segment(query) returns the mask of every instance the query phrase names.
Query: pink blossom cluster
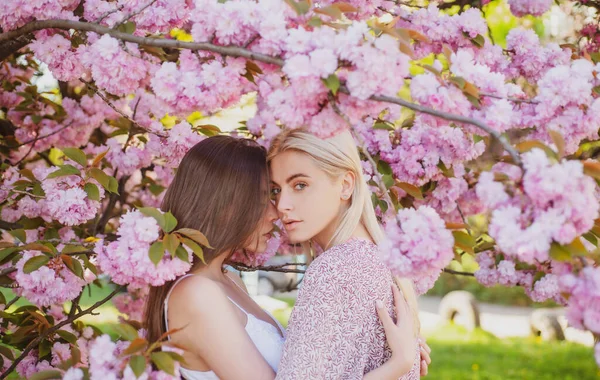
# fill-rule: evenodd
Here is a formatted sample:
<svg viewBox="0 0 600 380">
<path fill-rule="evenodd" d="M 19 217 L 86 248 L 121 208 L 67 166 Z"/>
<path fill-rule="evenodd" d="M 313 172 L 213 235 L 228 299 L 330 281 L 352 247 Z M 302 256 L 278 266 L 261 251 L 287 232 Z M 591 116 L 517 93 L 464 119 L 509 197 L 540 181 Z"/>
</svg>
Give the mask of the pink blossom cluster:
<svg viewBox="0 0 600 380">
<path fill-rule="evenodd" d="M 508 77 L 521 76 L 530 81 L 537 81 L 551 68 L 555 66 L 568 64 L 571 59 L 571 51 L 568 49 L 562 49 L 558 44 L 554 43 L 541 44 L 539 38 L 532 29 L 527 29 L 515 28 L 510 31 L 506 38 L 506 48 L 510 53 L 510 66 L 506 73 Z"/>
<path fill-rule="evenodd" d="M 67 115 L 62 119 L 56 119 L 56 112 L 54 108 L 46 105 L 41 106 L 43 111 L 38 115 L 43 117 L 37 124 L 32 117 L 26 113 L 9 111 L 8 116 L 12 123 L 19 127 L 14 134 L 22 144 L 21 153 L 44 151 L 52 147 L 60 148 L 65 147 L 76 147 L 84 145 L 88 142 L 94 130 L 102 126 L 106 119 L 111 120 L 116 119 L 118 115 L 104 103 L 102 99 L 97 96 L 84 95 L 79 101 L 69 98 L 62 98 L 62 107 Z M 20 157 L 13 158 L 16 162 Z"/>
<path fill-rule="evenodd" d="M 103 239 L 97 242 L 94 250 L 97 254 L 98 265 L 102 271 L 110 276 L 112 281 L 121 285 L 130 285 L 135 288 L 141 288 L 149 284 L 153 286 L 159 286 L 184 274 L 190 269 L 193 255 L 188 250 L 188 262 L 172 256 L 167 250 L 161 260 L 156 267 L 149 257 L 150 245 L 158 240 L 160 229 L 155 218 L 144 216 L 139 210 L 126 212 L 120 219 L 120 225 L 117 232 L 119 236 L 117 240 L 105 245 Z"/>
<path fill-rule="evenodd" d="M 422 292 L 428 290 L 439 276 L 443 268 L 447 266 L 454 257 L 453 249 L 454 239 L 451 232 L 447 230 L 443 221 L 433 208 L 425 205 L 417 209 L 402 209 L 398 211 L 397 220 L 389 222 L 385 225 L 386 239 L 379 244 L 380 252 L 384 261 L 396 276 L 412 278 L 417 283 L 426 279 L 426 283 L 417 284 L 417 288 Z"/>
<path fill-rule="evenodd" d="M 115 138 L 109 138 L 106 143 L 106 147 L 108 151 L 106 158 L 113 168 L 118 168 L 118 177 L 128 176 L 132 174 L 136 171 L 151 164 L 152 156 L 150 150 L 141 148 L 132 144 L 130 144 L 124 148 L 123 144 Z"/>
<path fill-rule="evenodd" d="M 462 205 L 463 196 L 468 192 L 468 184 L 461 174 L 455 170 L 455 177 L 444 177 L 439 180 L 434 190 L 422 200 L 415 200 L 414 204 L 418 207 L 425 205 L 432 207 L 446 221 L 458 222 L 462 223 L 462 218 L 456 207 Z"/>
<path fill-rule="evenodd" d="M 144 150 L 149 152 L 156 157 L 164 159 L 166 168 L 174 168 L 178 167 L 180 162 L 189 149 L 205 138 L 194 131 L 188 122 L 182 121 L 171 128 L 165 137 L 159 137 L 155 135 L 151 135 L 149 141 L 146 145 Z"/>
<path fill-rule="evenodd" d="M 565 141 L 565 154 L 571 154 L 578 150 L 581 140 L 598 140 L 598 127 L 600 123 L 600 98 L 594 97 L 592 89 L 600 84 L 600 63 L 596 64 L 584 59 L 578 59 L 566 65 L 558 65 L 548 70 L 538 82 L 538 93 L 535 99 L 538 103 L 530 116 L 525 112 L 527 124 L 537 126 L 536 131 L 529 137 L 552 143 L 552 139 L 549 135 L 549 131 L 557 131 L 562 135 Z"/>
<path fill-rule="evenodd" d="M 79 56 L 81 63 L 85 66 L 90 68 L 92 77 L 95 83 L 99 88 L 115 95 L 122 96 L 135 93 L 147 78 L 152 70 L 154 69 L 153 65 L 142 57 L 137 45 L 132 43 L 125 43 L 121 46 L 119 40 L 108 35 L 104 35 L 89 45 L 85 45 Z"/>
<path fill-rule="evenodd" d="M 212 59 L 206 58 L 207 62 L 201 62 L 198 56 L 189 50 L 183 50 L 179 58 L 179 65 L 173 62 L 164 62 L 154 74 L 150 82 L 152 89 L 157 97 L 181 113 L 187 113 L 199 110 L 205 113 L 211 113 L 233 105 L 238 102 L 242 94 L 248 91 L 251 83 L 243 76 L 246 72 L 246 60 L 239 58 Z"/>
<path fill-rule="evenodd" d="M 454 168 L 457 172 L 462 172 L 462 162 L 474 159 L 483 153 L 486 145 L 481 141 L 476 143 L 460 128 L 446 125 L 434 127 L 422 124 L 417 120 L 412 128 L 407 130 L 400 130 L 400 143 L 388 154 L 382 154 L 382 158 L 390 164 L 397 179 L 418 186 L 422 185 L 433 180 L 441 180 L 444 176 L 443 172 L 439 165 L 443 164 L 447 169 Z"/>
<path fill-rule="evenodd" d="M 570 325 L 579 329 L 587 329 L 596 334 L 600 333 L 600 267 L 587 266 L 578 273 L 570 272 L 566 272 L 559 277 L 559 284 L 561 292 L 570 293 L 566 313 L 567 319 Z"/>
<path fill-rule="evenodd" d="M 547 300 L 552 300 L 563 305 L 565 301 L 561 294 L 559 286 L 559 276 L 553 273 L 545 273 L 541 278 L 534 282 L 535 269 L 519 269 L 514 261 L 507 259 L 500 260 L 496 265 L 496 253 L 489 251 L 479 253 L 475 258 L 479 265 L 479 269 L 475 273 L 475 277 L 479 283 L 485 286 L 492 286 L 496 285 L 509 286 L 522 286 L 530 298 L 535 302 L 543 302 Z M 539 267 L 538 270 L 543 272 L 543 268 Z"/>
<path fill-rule="evenodd" d="M 140 35 L 158 33 L 168 33 L 171 29 L 182 27 L 189 18 L 192 2 L 184 0 L 160 0 L 154 1 L 148 6 L 150 2 L 146 0 L 122 0 L 116 1 L 94 0 L 86 0 L 84 4 L 84 17 L 91 22 L 98 22 L 103 16 L 107 15 L 100 23 L 113 27 L 117 24 L 122 22 L 130 16 L 129 21 L 135 22 L 136 26 L 136 34 Z"/>
<path fill-rule="evenodd" d="M 2 1 L 0 4 L 0 26 L 5 32 L 22 26 L 26 23 L 34 20 L 61 19 L 76 19 L 72 12 L 79 4 L 79 0 L 64 0 L 60 1 L 52 0 L 17 0 L 15 1 Z"/>
<path fill-rule="evenodd" d="M 195 8 L 190 19 L 194 21 L 190 32 L 196 42 L 210 41 L 222 45 L 237 45 L 244 46 L 256 39 L 252 45 L 253 50 L 266 54 L 277 55 L 281 53 L 287 33 L 288 20 L 296 16 L 294 11 L 287 3 L 274 0 L 263 0 L 252 2 L 241 0 L 231 0 L 223 3 L 216 0 L 195 0 Z"/>
<path fill-rule="evenodd" d="M 24 216 L 31 219 L 41 217 L 48 222 L 55 220 L 64 225 L 71 226 L 82 224 L 95 217 L 101 205 L 99 201 L 89 199 L 84 187 L 86 183 L 91 183 L 97 186 L 100 200 L 104 198 L 105 192 L 102 186 L 94 179 L 82 180 L 79 176 L 71 175 L 48 179 L 48 175 L 58 170 L 58 167 L 38 167 L 33 170 L 34 177 L 41 182 L 41 187 L 45 193 L 45 197 L 37 198 L 29 195 L 25 195 L 10 205 L 5 205 L 2 209 L 1 215 L 4 220 L 14 222 Z M 15 197 L 20 194 L 14 194 Z"/>
<path fill-rule="evenodd" d="M 404 20 L 400 20 L 397 26 L 415 30 L 426 36 L 427 40 L 416 40 L 414 46 L 415 53 L 418 58 L 424 57 L 432 53 L 441 53 L 444 45 L 448 45 L 453 50 L 463 47 L 473 47 L 472 38 L 487 35 L 487 24 L 479 9 L 473 8 L 458 14 L 450 16 L 445 13 L 440 12 L 436 4 L 432 3 L 427 8 L 423 8 L 407 14 L 409 21 Z"/>
<path fill-rule="evenodd" d="M 75 80 L 79 78 L 85 73 L 85 69 L 78 56 L 77 50 L 72 48 L 71 41 L 60 34 L 48 35 L 41 35 L 40 33 L 32 44 L 28 45 L 38 59 L 47 64 L 54 77 L 59 80 L 66 81 Z"/>
<path fill-rule="evenodd" d="M 149 287 L 144 287 L 139 289 L 129 285 L 126 293 L 121 293 L 115 296 L 112 300 L 113 304 L 119 312 L 125 315 L 130 320 L 139 321 L 143 320 L 144 307 L 149 293 Z"/>
<path fill-rule="evenodd" d="M 48 306 L 57 303 L 62 303 L 74 299 L 81 293 L 83 286 L 95 279 L 93 273 L 86 271 L 85 280 L 76 276 L 65 265 L 60 258 L 54 258 L 46 265 L 30 273 L 25 273 L 23 270 L 25 263 L 32 258 L 43 254 L 38 251 L 24 251 L 21 259 L 17 262 L 16 266 L 17 270 L 15 279 L 20 287 L 16 289 L 16 293 L 26 298 L 33 303 L 39 306 Z M 72 260 L 80 260 L 73 256 Z"/>
<path fill-rule="evenodd" d="M 129 344 L 129 342 L 125 341 L 112 342 L 109 335 L 105 334 L 96 338 L 90 343 L 89 352 L 89 371 L 91 380 L 108 379 L 116 379 L 133 380 L 139 378 L 151 380 L 159 380 L 176 379 L 180 378 L 179 367 L 179 363 L 175 361 L 175 376 L 171 376 L 164 372 L 159 370 L 155 370 L 148 364 L 145 370 L 141 377 L 137 377 L 129 365 L 125 366 L 126 362 L 131 356 L 122 354 Z"/>
<path fill-rule="evenodd" d="M 524 175 L 517 178 L 517 182 L 509 186 L 509 193 L 503 183 L 495 181 L 493 172 L 482 172 L 475 190 L 482 203 L 491 210 L 491 220 L 489 226 L 489 234 L 495 239 L 498 249 L 507 256 L 526 263 L 544 262 L 549 259 L 550 243 L 569 244 L 577 237 L 590 229 L 598 215 L 599 205 L 595 197 L 596 185 L 594 180 L 583 173 L 583 165 L 578 161 L 564 160 L 559 163 L 552 163 L 546 154 L 537 148 L 522 155 L 525 171 Z"/>
<path fill-rule="evenodd" d="M 39 361 L 37 354 L 37 350 L 32 350 L 25 357 L 21 362 L 17 364 L 16 369 L 17 374 L 22 378 L 27 379 L 36 373 L 47 370 L 51 370 L 55 368 L 46 360 Z"/>
<path fill-rule="evenodd" d="M 550 0 L 508 0 L 508 4 L 510 8 L 511 13 L 518 17 L 522 17 L 528 15 L 536 16 L 540 16 L 549 10 L 553 2 Z"/>
</svg>

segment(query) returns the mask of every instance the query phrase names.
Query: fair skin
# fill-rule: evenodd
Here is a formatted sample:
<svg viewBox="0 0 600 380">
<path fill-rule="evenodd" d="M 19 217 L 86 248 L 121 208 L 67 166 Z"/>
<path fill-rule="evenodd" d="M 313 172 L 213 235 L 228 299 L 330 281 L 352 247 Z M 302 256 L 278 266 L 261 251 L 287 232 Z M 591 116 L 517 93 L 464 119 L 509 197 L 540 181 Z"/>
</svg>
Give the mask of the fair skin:
<svg viewBox="0 0 600 380">
<path fill-rule="evenodd" d="M 355 183 L 356 177 L 353 172 L 348 171 L 334 178 L 319 168 L 310 156 L 300 152 L 289 150 L 280 153 L 272 159 L 270 165 L 272 184 L 272 194 L 276 202 L 278 212 L 291 242 L 302 242 L 312 240 L 324 249 L 329 248 L 330 242 L 339 224 L 342 213 L 348 207 Z M 385 309 L 377 307 L 377 311 L 383 323 L 388 341 L 393 352 L 391 360 L 365 377 L 375 379 L 396 378 L 409 371 L 413 363 L 415 351 L 412 315 L 409 311 L 406 302 L 401 302 L 396 288 L 394 292 L 398 320 L 395 326 Z M 425 377 L 430 359 L 430 348 L 425 344 L 421 345 L 421 375 Z M 350 237 L 372 240 L 365 227 L 360 223 Z M 393 324 L 397 329 L 392 329 Z"/>
</svg>

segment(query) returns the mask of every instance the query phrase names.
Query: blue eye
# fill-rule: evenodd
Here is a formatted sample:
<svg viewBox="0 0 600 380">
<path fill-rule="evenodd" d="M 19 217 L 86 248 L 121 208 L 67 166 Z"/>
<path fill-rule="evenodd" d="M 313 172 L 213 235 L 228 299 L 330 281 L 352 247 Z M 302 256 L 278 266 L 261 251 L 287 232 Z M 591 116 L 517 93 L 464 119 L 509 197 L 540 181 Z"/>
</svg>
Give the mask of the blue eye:
<svg viewBox="0 0 600 380">
<path fill-rule="evenodd" d="M 301 183 L 297 183 L 294 187 L 295 190 L 303 190 L 305 187 L 309 186 L 305 183 L 299 182 Z"/>
<path fill-rule="evenodd" d="M 280 192 L 281 190 L 277 188 L 272 188 L 271 191 L 271 196 L 277 196 Z"/>
</svg>

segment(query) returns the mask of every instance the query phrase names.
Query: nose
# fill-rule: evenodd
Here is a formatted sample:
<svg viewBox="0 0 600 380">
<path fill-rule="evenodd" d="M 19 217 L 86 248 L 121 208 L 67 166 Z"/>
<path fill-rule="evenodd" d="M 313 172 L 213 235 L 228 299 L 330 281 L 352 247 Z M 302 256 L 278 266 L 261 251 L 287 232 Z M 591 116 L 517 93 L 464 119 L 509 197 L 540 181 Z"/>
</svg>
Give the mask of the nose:
<svg viewBox="0 0 600 380">
<path fill-rule="evenodd" d="M 282 188 L 279 195 L 276 203 L 277 211 L 281 214 L 285 214 L 285 213 L 290 211 L 293 209 L 291 201 L 284 190 Z"/>
</svg>

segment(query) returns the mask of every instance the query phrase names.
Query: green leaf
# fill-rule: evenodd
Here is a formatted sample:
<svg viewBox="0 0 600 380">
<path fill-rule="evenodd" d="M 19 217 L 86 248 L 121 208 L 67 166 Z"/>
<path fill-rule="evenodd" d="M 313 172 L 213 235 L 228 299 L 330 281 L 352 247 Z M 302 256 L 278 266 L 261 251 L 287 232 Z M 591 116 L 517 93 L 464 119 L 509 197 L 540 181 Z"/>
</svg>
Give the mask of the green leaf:
<svg viewBox="0 0 600 380">
<path fill-rule="evenodd" d="M 27 379 L 30 380 L 40 380 L 57 379 L 61 379 L 62 377 L 62 372 L 58 370 L 45 370 L 33 374 Z"/>
<path fill-rule="evenodd" d="M 308 25 L 312 26 L 313 27 L 319 27 L 323 25 L 323 21 L 318 16 L 314 16 L 308 21 Z"/>
<path fill-rule="evenodd" d="M 110 192 L 118 195 L 118 182 L 114 177 L 110 176 L 109 177 L 109 181 L 107 189 Z"/>
<path fill-rule="evenodd" d="M 175 256 L 179 259 L 187 263 L 189 263 L 189 256 L 187 251 L 182 245 L 178 245 L 177 250 L 176 248 Z"/>
<path fill-rule="evenodd" d="M 4 260 L 7 257 L 21 248 L 18 247 L 9 247 L 11 248 L 7 248 L 0 250 L 0 261 Z"/>
<path fill-rule="evenodd" d="M 165 231 L 165 227 L 166 223 L 165 216 L 162 212 L 155 208 L 149 207 L 141 207 L 143 208 L 138 208 L 139 211 L 146 216 L 154 218 L 163 231 Z"/>
<path fill-rule="evenodd" d="M 165 250 L 163 243 L 164 242 L 158 241 L 152 244 L 149 250 L 149 257 L 153 263 L 157 266 L 164 256 Z"/>
<path fill-rule="evenodd" d="M 600 84 L 599 86 L 595 86 L 592 90 L 595 94 L 600 95 Z"/>
<path fill-rule="evenodd" d="M 540 272 L 536 272 L 536 274 L 534 276 L 532 284 L 532 289 L 533 287 L 533 285 L 547 275 L 546 274 L 545 272 L 538 271 Z"/>
<path fill-rule="evenodd" d="M 551 245 L 550 250 L 550 257 L 555 260 L 560 261 L 567 261 L 571 259 L 571 254 L 570 250 L 566 248 L 566 247 L 555 242 L 554 241 Z"/>
<path fill-rule="evenodd" d="M 422 200 L 423 196 L 420 188 L 413 185 L 409 183 L 403 182 L 396 182 L 396 186 L 403 190 L 408 194 L 410 195 L 416 199 Z"/>
<path fill-rule="evenodd" d="M 100 195 L 98 187 L 95 184 L 91 183 L 86 183 L 84 187 L 84 191 L 87 193 L 88 197 L 90 200 L 99 201 L 100 199 Z"/>
<path fill-rule="evenodd" d="M 572 242 L 565 246 L 566 249 L 574 256 L 585 256 L 589 253 L 588 252 L 584 245 L 581 241 L 580 238 L 575 238 Z"/>
<path fill-rule="evenodd" d="M 483 36 L 479 34 L 476 37 L 471 39 L 472 43 L 481 49 L 485 44 L 485 40 Z"/>
<path fill-rule="evenodd" d="M 326 79 L 322 79 L 325 84 L 326 87 L 332 91 L 333 95 L 337 95 L 340 85 L 340 81 L 337 75 L 335 74 L 330 74 Z"/>
<path fill-rule="evenodd" d="M 136 24 L 132 21 L 128 21 L 118 26 L 117 29 L 118 31 L 129 34 L 133 34 L 135 32 L 136 28 Z"/>
<path fill-rule="evenodd" d="M 80 261 L 67 255 L 62 255 L 63 261 L 67 267 L 72 273 L 81 278 L 83 278 L 83 273 L 84 273 L 82 265 Z"/>
<path fill-rule="evenodd" d="M 183 236 L 182 240 L 185 245 L 191 249 L 198 258 L 205 264 L 206 264 L 203 254 L 203 250 L 201 246 L 199 245 L 194 241 L 188 238 L 184 237 Z"/>
<path fill-rule="evenodd" d="M 388 188 L 388 189 L 393 186 L 395 182 L 394 178 L 391 174 L 387 175 L 387 174 L 382 176 L 383 182 L 386 188 Z"/>
<path fill-rule="evenodd" d="M 296 2 L 293 0 L 285 0 L 285 2 L 289 5 L 295 10 L 297 14 L 301 15 L 305 14 L 309 11 L 310 7 L 310 2 L 306 0 L 302 0 L 298 2 Z"/>
<path fill-rule="evenodd" d="M 146 367 L 146 361 L 144 357 L 139 355 L 135 355 L 137 356 L 132 356 L 129 361 L 129 365 L 136 377 L 140 377 L 144 372 Z"/>
<path fill-rule="evenodd" d="M 108 190 L 111 177 L 98 168 L 91 168 L 88 172 L 89 176 L 93 178 L 102 186 L 107 190 Z"/>
<path fill-rule="evenodd" d="M 73 334 L 67 331 L 63 330 L 58 330 L 56 333 L 63 339 L 69 343 L 74 344 L 76 344 L 77 340 L 77 337 Z"/>
<path fill-rule="evenodd" d="M 392 175 L 393 173 L 391 166 L 385 161 L 381 160 L 379 160 L 379 162 L 377 164 L 377 169 L 381 174 L 388 175 Z"/>
<path fill-rule="evenodd" d="M 171 375 L 174 375 L 174 371 L 175 363 L 172 357 L 165 352 L 153 352 L 151 355 L 151 359 L 157 368 Z"/>
<path fill-rule="evenodd" d="M 89 250 L 85 247 L 79 245 L 69 244 L 67 246 L 66 244 L 61 252 L 61 253 L 65 254 L 81 252 L 85 252 Z"/>
<path fill-rule="evenodd" d="M 177 225 L 177 221 L 176 219 L 171 212 L 166 212 L 164 215 L 165 223 L 164 228 L 164 232 L 168 233 L 172 231 L 176 226 Z"/>
<path fill-rule="evenodd" d="M 75 148 L 63 148 L 62 150 L 65 155 L 66 156 L 79 164 L 83 167 L 87 167 L 87 159 L 86 155 L 82 150 Z"/>
<path fill-rule="evenodd" d="M 51 353 L 52 343 L 48 340 L 44 339 L 39 343 L 38 348 L 38 357 L 41 358 Z"/>
<path fill-rule="evenodd" d="M 383 130 L 394 131 L 395 129 L 389 124 L 385 122 L 377 122 L 373 125 L 373 129 L 379 130 Z"/>
<path fill-rule="evenodd" d="M 139 337 L 137 332 L 131 325 L 124 323 L 122 323 L 115 326 L 114 327 L 115 332 L 116 332 L 123 338 L 129 341 L 133 341 Z"/>
<path fill-rule="evenodd" d="M 180 244 L 180 241 L 175 234 L 168 234 L 167 232 L 163 238 L 164 247 L 174 256 L 176 252 L 177 248 Z"/>
<path fill-rule="evenodd" d="M 28 274 L 40 268 L 49 262 L 49 258 L 48 257 L 44 255 L 39 255 L 41 256 L 36 256 L 31 258 L 24 264 L 23 271 L 24 273 Z"/>
<path fill-rule="evenodd" d="M 0 345 L 0 354 L 9 359 L 14 361 L 15 357 L 13 352 L 9 347 L 3 346 Z"/>
<path fill-rule="evenodd" d="M 49 174 L 46 178 L 48 179 L 55 178 L 63 176 L 72 175 L 80 175 L 80 170 L 73 166 L 68 164 L 64 165 L 61 165 L 59 169 Z"/>
<path fill-rule="evenodd" d="M 456 85 L 461 90 L 465 88 L 466 84 L 467 83 L 465 79 L 459 76 L 455 76 L 450 78 L 450 81 Z"/>
<path fill-rule="evenodd" d="M 13 236 L 13 237 L 17 239 L 22 243 L 26 243 L 26 234 L 24 230 L 25 229 L 15 229 L 17 230 L 13 230 L 9 231 L 9 234 Z"/>
<path fill-rule="evenodd" d="M 476 241 L 473 237 L 466 233 L 462 231 L 452 231 L 455 241 L 455 246 L 466 252 L 471 253 L 469 254 L 474 254 L 474 246 L 476 245 Z"/>
<path fill-rule="evenodd" d="M 148 343 L 147 339 L 141 338 L 137 338 L 131 342 L 127 349 L 126 348 L 123 352 L 124 355 L 130 355 L 138 352 L 145 349 Z"/>
<path fill-rule="evenodd" d="M 200 244 L 208 248 L 214 248 L 212 247 L 211 247 L 208 240 L 205 235 L 201 232 L 197 230 L 189 228 L 181 228 L 175 231 L 175 232 L 186 236 Z"/>
</svg>

